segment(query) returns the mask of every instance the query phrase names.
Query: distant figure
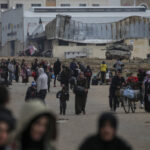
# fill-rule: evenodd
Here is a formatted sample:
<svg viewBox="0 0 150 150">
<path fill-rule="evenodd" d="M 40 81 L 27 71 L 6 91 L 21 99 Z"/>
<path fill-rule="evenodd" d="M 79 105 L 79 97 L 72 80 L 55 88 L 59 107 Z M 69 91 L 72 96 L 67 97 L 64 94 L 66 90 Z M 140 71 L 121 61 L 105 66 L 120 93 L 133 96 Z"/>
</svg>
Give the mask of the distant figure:
<svg viewBox="0 0 150 150">
<path fill-rule="evenodd" d="M 78 64 L 80 71 L 84 73 L 86 69 L 82 62 L 78 62 Z"/>
<path fill-rule="evenodd" d="M 0 86 L 0 107 L 6 107 L 9 102 L 10 98 L 9 100 L 9 92 L 5 86 Z"/>
<path fill-rule="evenodd" d="M 74 58 L 70 64 L 70 69 L 72 73 L 73 77 L 74 75 L 74 73 L 77 68 L 76 60 Z"/>
<path fill-rule="evenodd" d="M 39 76 L 37 80 L 37 90 L 39 99 L 43 100 L 43 102 L 45 102 L 45 98 L 47 93 L 48 87 L 48 78 L 46 74 L 47 73 L 45 73 L 43 68 L 39 68 L 38 75 L 39 73 Z"/>
<path fill-rule="evenodd" d="M 8 65 L 9 77 L 9 81 L 11 85 L 12 83 L 12 81 L 14 77 L 14 72 L 15 70 L 13 62 L 11 61 Z"/>
<path fill-rule="evenodd" d="M 19 63 L 17 62 L 15 66 L 15 78 L 16 82 L 19 82 L 19 78 L 20 72 Z"/>
<path fill-rule="evenodd" d="M 145 111 L 150 113 L 150 71 L 149 71 L 145 74 L 147 74 L 146 78 L 144 82 L 145 95 L 144 98 Z"/>
<path fill-rule="evenodd" d="M 69 101 L 69 93 L 67 88 L 65 87 L 63 87 L 62 90 L 57 93 L 57 98 L 59 98 L 60 102 L 60 115 L 63 115 L 61 114 L 66 115 L 67 101 Z"/>
<path fill-rule="evenodd" d="M 116 63 L 115 62 L 114 67 L 117 73 L 117 71 L 123 72 L 122 71 L 122 70 L 124 66 L 124 65 L 121 61 L 121 59 L 118 59 Z"/>
<path fill-rule="evenodd" d="M 113 114 L 109 113 L 104 113 L 100 118 L 98 124 L 98 130 L 96 134 L 86 139 L 80 147 L 79 150 L 132 150 L 132 148 L 123 140 L 119 137 L 117 136 L 117 132 L 118 122 L 116 118 Z"/>
<path fill-rule="evenodd" d="M 64 85 L 67 89 L 68 88 L 69 91 L 69 81 L 71 73 L 69 68 L 65 66 L 62 66 L 62 71 L 60 75 L 60 81 L 62 88 Z"/>
<path fill-rule="evenodd" d="M 52 74 L 50 70 L 51 69 L 47 67 L 46 72 L 48 79 L 48 92 L 50 92 L 50 85 Z"/>
<path fill-rule="evenodd" d="M 53 68 L 55 77 L 54 82 L 54 87 L 56 87 L 56 81 L 57 77 L 61 70 L 61 63 L 58 58 L 57 60 L 54 64 L 54 67 Z"/>
<path fill-rule="evenodd" d="M 118 98 L 117 97 L 116 92 L 122 88 L 122 86 L 126 84 L 124 77 L 122 77 L 122 73 L 119 71 L 117 71 L 116 76 L 113 77 L 111 83 L 109 91 L 110 92 L 109 95 L 109 103 L 111 111 L 116 111 L 117 105 L 119 106 Z M 114 105 L 113 107 L 113 103 L 114 101 Z"/>
<path fill-rule="evenodd" d="M 18 127 L 15 133 L 15 141 L 13 142 L 15 146 L 15 150 L 55 150 L 53 145 L 52 142 L 52 141 L 56 140 L 57 133 L 56 126 L 56 119 L 55 117 L 45 105 L 39 101 L 38 101 L 34 100 L 36 101 L 31 101 L 23 105 L 23 109 L 22 107 L 20 114 L 20 117 L 18 121 Z"/>
<path fill-rule="evenodd" d="M 88 65 L 86 69 L 84 74 L 87 79 L 88 89 L 90 88 L 91 80 L 92 75 L 92 71 L 89 65 Z"/>
<path fill-rule="evenodd" d="M 29 101 L 28 100 L 37 98 L 37 89 L 36 82 L 33 81 L 31 85 L 27 90 L 25 98 L 25 101 Z"/>
<path fill-rule="evenodd" d="M 78 115 L 82 113 L 84 114 L 87 112 L 85 111 L 86 103 L 87 99 L 88 91 L 87 79 L 85 77 L 83 72 L 80 72 L 78 78 L 77 77 L 77 82 L 75 88 L 74 87 L 75 99 L 75 114 Z"/>
<path fill-rule="evenodd" d="M 106 74 L 107 70 L 108 69 L 106 64 L 104 60 L 100 66 L 101 78 L 102 83 L 105 83 Z"/>
<path fill-rule="evenodd" d="M 144 80 L 146 76 L 146 72 L 142 69 L 139 69 L 138 72 L 137 77 L 138 75 L 139 84 L 140 88 L 140 92 L 142 96 L 140 100 L 141 106 L 141 108 L 144 108 L 144 96 L 142 87 L 143 85 Z"/>
</svg>

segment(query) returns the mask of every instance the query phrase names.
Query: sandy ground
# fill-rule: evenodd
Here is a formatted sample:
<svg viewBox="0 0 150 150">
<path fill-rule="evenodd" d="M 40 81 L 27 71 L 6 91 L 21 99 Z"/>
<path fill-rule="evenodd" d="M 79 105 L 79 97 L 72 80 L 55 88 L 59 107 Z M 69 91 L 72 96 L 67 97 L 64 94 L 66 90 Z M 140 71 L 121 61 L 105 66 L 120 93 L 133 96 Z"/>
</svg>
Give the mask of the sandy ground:
<svg viewBox="0 0 150 150">
<path fill-rule="evenodd" d="M 59 113 L 59 102 L 56 98 L 56 92 L 60 89 L 59 85 L 58 88 L 51 88 L 51 93 L 48 93 L 47 97 L 46 98 L 46 102 L 49 108 L 56 114 L 57 114 L 58 119 L 65 119 L 65 121 L 59 121 L 58 125 L 59 133 L 58 139 L 57 146 L 59 150 L 77 150 L 82 141 L 88 136 L 95 133 L 97 130 L 97 121 L 98 117 L 101 113 L 105 111 L 109 111 L 108 98 L 108 92 L 109 86 L 97 86 L 91 87 L 91 88 L 88 95 L 87 106 L 86 111 L 87 109 L 87 114 L 85 115 L 75 116 L 74 113 L 74 96 L 72 92 L 70 94 L 70 101 L 68 102 L 67 115 L 64 117 L 58 115 Z M 129 114 L 125 114 L 122 108 L 119 108 L 116 113 L 119 119 L 120 126 L 119 127 L 118 134 L 125 139 L 133 146 L 134 150 L 149 150 L 150 148 L 150 114 L 144 112 L 143 110 L 137 109 L 135 115 L 131 113 Z M 24 103 L 24 99 L 26 90 L 29 85 L 30 84 L 24 85 L 26 84 L 18 83 L 19 84 L 14 83 L 12 87 L 9 88 L 11 93 L 11 100 L 10 107 L 14 112 L 14 113 L 18 118 L 19 114 L 19 111 Z M 137 104 L 137 108 L 139 107 L 139 104 Z"/>
</svg>

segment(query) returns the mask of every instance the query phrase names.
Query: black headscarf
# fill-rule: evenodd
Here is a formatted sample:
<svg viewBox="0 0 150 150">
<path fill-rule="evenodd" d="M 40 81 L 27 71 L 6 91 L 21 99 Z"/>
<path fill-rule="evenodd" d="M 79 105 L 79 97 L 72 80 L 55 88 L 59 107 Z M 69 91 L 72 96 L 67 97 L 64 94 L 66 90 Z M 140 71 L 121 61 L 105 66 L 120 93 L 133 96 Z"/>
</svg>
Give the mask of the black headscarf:
<svg viewBox="0 0 150 150">
<path fill-rule="evenodd" d="M 11 110 L 10 112 L 7 108 L 1 107 L 0 108 L 0 123 L 2 121 L 7 123 L 9 127 L 9 132 L 10 132 L 15 129 L 16 123 L 16 121 L 14 117 L 11 112 Z"/>
<path fill-rule="evenodd" d="M 117 130 L 118 125 L 118 121 L 116 117 L 111 113 L 103 113 L 100 117 L 98 123 L 98 129 L 100 129 L 105 126 L 106 122 L 109 122 L 112 127 L 116 130 Z"/>
</svg>

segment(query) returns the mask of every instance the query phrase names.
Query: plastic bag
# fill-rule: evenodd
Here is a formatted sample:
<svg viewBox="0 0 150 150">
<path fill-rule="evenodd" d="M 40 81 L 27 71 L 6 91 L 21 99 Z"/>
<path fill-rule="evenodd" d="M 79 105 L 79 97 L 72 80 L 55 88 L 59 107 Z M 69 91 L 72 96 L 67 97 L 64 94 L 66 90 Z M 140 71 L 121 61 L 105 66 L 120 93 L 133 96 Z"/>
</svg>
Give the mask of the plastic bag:
<svg viewBox="0 0 150 150">
<path fill-rule="evenodd" d="M 124 96 L 130 99 L 134 99 L 135 95 L 134 90 L 128 88 L 124 90 L 123 95 Z"/>
</svg>

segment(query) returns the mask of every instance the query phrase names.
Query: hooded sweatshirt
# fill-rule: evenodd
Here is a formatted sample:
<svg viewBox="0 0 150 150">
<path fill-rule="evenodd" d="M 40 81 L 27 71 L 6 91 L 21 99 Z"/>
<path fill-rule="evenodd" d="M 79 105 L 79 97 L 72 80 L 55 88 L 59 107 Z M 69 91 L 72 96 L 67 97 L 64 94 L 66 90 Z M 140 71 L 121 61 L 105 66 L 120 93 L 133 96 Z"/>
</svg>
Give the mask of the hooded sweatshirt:
<svg viewBox="0 0 150 150">
<path fill-rule="evenodd" d="M 12 150 L 20 150 L 28 148 L 27 146 L 30 145 L 30 150 L 31 149 L 35 149 L 34 148 L 38 149 L 41 145 L 41 143 L 43 147 L 44 145 L 44 149 L 42 150 L 54 150 L 53 146 L 52 145 L 52 140 L 53 142 L 56 138 L 56 119 L 55 117 L 45 105 L 41 102 L 37 100 L 35 100 L 24 104 L 23 108 L 20 110 L 22 110 L 20 113 L 20 117 L 18 121 L 18 125 L 15 134 L 15 140 L 13 145 L 14 149 Z M 27 129 L 28 127 L 32 122 L 35 119 L 39 116 L 43 115 L 46 114 L 49 116 L 50 124 L 48 130 L 47 135 L 44 140 L 43 138 L 42 144 L 41 142 L 36 142 L 32 140 L 30 136 L 29 135 L 27 140 L 26 136 L 27 137 L 24 133 Z M 25 147 L 22 148 L 22 146 L 26 143 Z M 24 142 L 22 142 L 22 139 L 24 139 Z M 36 147 L 39 146 L 38 148 Z M 26 137 L 23 137 L 24 136 Z"/>
<path fill-rule="evenodd" d="M 48 88 L 48 78 L 46 74 L 47 73 L 45 73 L 43 68 L 40 68 L 38 72 L 39 72 L 39 76 L 37 82 L 37 91 L 39 92 L 41 90 L 47 90 Z"/>
</svg>

